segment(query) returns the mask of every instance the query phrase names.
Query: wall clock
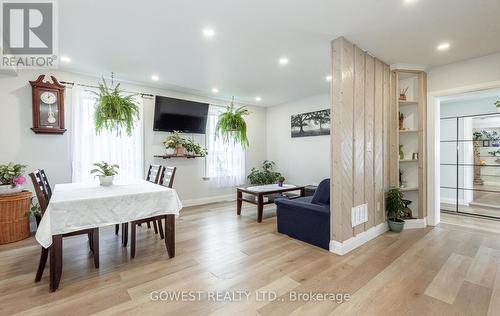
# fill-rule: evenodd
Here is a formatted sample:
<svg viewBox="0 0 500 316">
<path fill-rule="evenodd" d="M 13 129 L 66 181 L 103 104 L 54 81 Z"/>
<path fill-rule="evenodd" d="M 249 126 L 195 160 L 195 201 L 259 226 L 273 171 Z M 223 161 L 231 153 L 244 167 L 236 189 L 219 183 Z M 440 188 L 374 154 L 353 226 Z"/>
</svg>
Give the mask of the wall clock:
<svg viewBox="0 0 500 316">
<path fill-rule="evenodd" d="M 65 86 L 61 85 L 55 77 L 51 75 L 52 83 L 44 81 L 45 75 L 40 75 L 36 81 L 30 81 L 32 88 L 32 94 L 33 102 L 32 106 L 33 116 L 33 125 L 32 130 L 38 134 L 63 134 L 66 130 L 64 127 L 64 96 Z"/>
</svg>

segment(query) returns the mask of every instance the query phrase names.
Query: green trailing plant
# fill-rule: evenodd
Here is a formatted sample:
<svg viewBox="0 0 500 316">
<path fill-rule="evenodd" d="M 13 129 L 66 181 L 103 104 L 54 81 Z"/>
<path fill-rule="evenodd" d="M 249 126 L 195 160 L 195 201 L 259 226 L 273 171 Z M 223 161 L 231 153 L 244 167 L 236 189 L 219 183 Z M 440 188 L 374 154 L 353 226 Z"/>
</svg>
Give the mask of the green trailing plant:
<svg viewBox="0 0 500 316">
<path fill-rule="evenodd" d="M 9 185 L 13 186 L 20 185 L 24 184 L 26 180 L 23 175 L 24 171 L 25 171 L 26 165 L 10 163 L 6 165 L 0 165 L 0 184 L 5 185 Z"/>
<path fill-rule="evenodd" d="M 225 143 L 229 144 L 231 143 L 235 144 L 237 143 L 241 144 L 243 148 L 247 148 L 249 145 L 247 134 L 247 125 L 244 116 L 250 115 L 250 111 L 244 106 L 239 107 L 235 109 L 234 102 L 234 96 L 231 103 L 228 107 L 227 105 L 226 111 L 220 114 L 218 120 L 216 127 L 216 137 L 221 137 Z"/>
<path fill-rule="evenodd" d="M 386 201 L 387 203 L 386 207 L 388 219 L 394 221 L 398 221 L 402 219 L 404 215 L 404 211 L 405 207 L 403 200 L 403 192 L 399 188 L 395 187 L 391 187 L 388 192 Z"/>
<path fill-rule="evenodd" d="M 95 177 L 103 176 L 107 177 L 108 176 L 113 176 L 117 174 L 118 174 L 119 165 L 115 164 L 110 164 L 106 162 L 102 161 L 101 163 L 94 163 L 93 166 L 97 167 L 90 171 L 91 174 L 95 174 Z"/>
<path fill-rule="evenodd" d="M 116 132 L 119 136 L 124 129 L 128 136 L 131 136 L 135 121 L 139 120 L 140 116 L 139 111 L 140 113 L 139 107 L 134 100 L 135 95 L 122 95 L 123 91 L 119 89 L 120 84 L 109 87 L 103 77 L 102 82 L 98 86 L 98 92 L 91 91 L 96 95 L 96 102 L 94 116 L 94 121 L 96 134 L 100 134 L 101 130 L 107 130 L 111 132 Z"/>
<path fill-rule="evenodd" d="M 477 141 L 482 139 L 483 135 L 483 133 L 481 132 L 476 131 L 474 132 L 473 133 L 473 140 Z"/>
<path fill-rule="evenodd" d="M 282 177 L 281 173 L 274 171 L 275 163 L 272 161 L 265 160 L 262 164 L 262 169 L 252 168 L 251 171 L 247 177 L 250 183 L 259 185 L 272 184 L 277 183 L 279 178 Z"/>
<path fill-rule="evenodd" d="M 196 143 L 191 139 L 187 139 L 185 143 L 183 145 L 187 152 L 189 152 L 195 154 L 195 155 L 205 157 L 208 153 L 207 149 Z"/>
</svg>

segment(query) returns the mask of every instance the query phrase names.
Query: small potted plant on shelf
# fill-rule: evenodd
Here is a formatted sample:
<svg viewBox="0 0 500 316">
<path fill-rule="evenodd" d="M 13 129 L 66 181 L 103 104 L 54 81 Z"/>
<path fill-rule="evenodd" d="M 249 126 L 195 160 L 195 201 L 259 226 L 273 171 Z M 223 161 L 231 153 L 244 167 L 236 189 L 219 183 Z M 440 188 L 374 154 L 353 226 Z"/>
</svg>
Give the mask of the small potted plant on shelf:
<svg viewBox="0 0 500 316">
<path fill-rule="evenodd" d="M 184 154 L 184 145 L 186 144 L 186 140 L 182 137 L 178 131 L 174 131 L 172 135 L 168 136 L 164 141 L 163 143 L 165 147 L 167 150 L 167 155 L 172 155 L 174 154 L 177 156 L 183 156 Z M 176 151 L 170 154 L 169 154 L 169 150 L 175 149 L 174 150 Z"/>
<path fill-rule="evenodd" d="M 244 148 L 248 147 L 249 143 L 247 135 L 247 125 L 244 116 L 250 115 L 250 111 L 244 106 L 236 108 L 234 106 L 234 96 L 229 106 L 227 106 L 226 111 L 220 114 L 218 120 L 216 127 L 216 137 L 221 137 L 225 143 L 231 144 L 235 144 L 239 143 Z"/>
<path fill-rule="evenodd" d="M 37 227 L 39 226 L 42 216 L 40 207 L 38 203 L 34 201 L 34 197 L 32 198 L 31 199 L 31 205 L 30 209 L 29 214 L 35 218 Z"/>
<path fill-rule="evenodd" d="M 197 156 L 204 157 L 206 156 L 208 152 L 207 149 L 196 143 L 195 143 L 193 139 L 189 139 L 185 141 L 184 146 L 185 150 L 187 151 L 188 155 L 192 155 Z"/>
<path fill-rule="evenodd" d="M 279 187 L 283 187 L 284 181 L 285 183 L 285 178 L 283 176 L 279 176 L 277 180 L 278 181 L 278 185 Z"/>
<path fill-rule="evenodd" d="M 387 200 L 386 198 L 387 206 L 386 205 L 387 213 L 387 218 L 389 227 L 391 231 L 396 232 L 400 232 L 403 230 L 405 222 L 403 219 L 405 207 L 403 196 L 403 192 L 399 188 L 395 187 L 391 187 L 387 195 Z"/>
<path fill-rule="evenodd" d="M 118 173 L 117 169 L 120 167 L 116 164 L 112 164 L 112 165 L 106 162 L 102 161 L 101 163 L 96 163 L 92 164 L 97 168 L 92 169 L 90 173 L 96 175 L 94 176 L 99 178 L 100 184 L 102 186 L 109 186 L 113 184 L 114 176 Z"/>
<path fill-rule="evenodd" d="M 0 165 L 0 195 L 5 194 L 10 194 L 19 192 L 23 190 L 23 185 L 26 181 L 26 178 L 22 175 L 26 167 L 25 165 L 10 163 L 6 165 Z"/>
<path fill-rule="evenodd" d="M 406 101 L 407 99 L 406 94 L 409 88 L 409 87 L 404 88 L 406 89 L 401 89 L 400 92 L 399 100 L 402 101 Z"/>
</svg>

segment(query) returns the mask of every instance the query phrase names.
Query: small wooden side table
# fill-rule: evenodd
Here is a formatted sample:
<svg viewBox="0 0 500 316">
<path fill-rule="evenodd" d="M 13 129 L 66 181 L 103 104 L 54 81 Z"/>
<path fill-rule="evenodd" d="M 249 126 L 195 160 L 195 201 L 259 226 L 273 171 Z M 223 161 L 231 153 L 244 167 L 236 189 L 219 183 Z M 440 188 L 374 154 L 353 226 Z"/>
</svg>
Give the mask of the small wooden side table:
<svg viewBox="0 0 500 316">
<path fill-rule="evenodd" d="M 29 212 L 31 199 L 32 195 L 30 191 L 24 191 L 16 193 L 3 195 L 0 195 L 0 245 L 14 242 L 28 238 L 30 236 L 29 221 Z"/>
</svg>

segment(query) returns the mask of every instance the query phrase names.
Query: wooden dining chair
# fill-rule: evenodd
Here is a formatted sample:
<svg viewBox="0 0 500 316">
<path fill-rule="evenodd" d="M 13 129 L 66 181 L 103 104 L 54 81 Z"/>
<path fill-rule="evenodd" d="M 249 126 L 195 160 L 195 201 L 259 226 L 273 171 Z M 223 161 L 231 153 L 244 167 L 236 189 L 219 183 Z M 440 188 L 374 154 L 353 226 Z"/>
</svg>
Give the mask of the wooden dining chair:
<svg viewBox="0 0 500 316">
<path fill-rule="evenodd" d="M 164 167 L 160 165 L 150 165 L 146 177 L 146 181 L 148 181 L 156 184 L 160 184 L 160 181 L 163 176 Z M 122 242 L 125 248 L 128 242 L 128 223 L 122 223 Z M 156 221 L 147 221 L 146 223 L 148 228 L 151 228 L 151 222 L 152 222 L 155 234 L 159 234 L 159 229 Z M 115 234 L 118 234 L 119 230 L 119 224 L 115 224 Z"/>
<path fill-rule="evenodd" d="M 29 174 L 32 181 L 39 204 L 42 215 L 42 218 L 49 204 L 52 192 L 48 179 L 43 169 L 38 169 Z M 94 259 L 94 264 L 96 268 L 99 268 L 99 232 L 98 228 L 94 228 L 90 229 L 86 229 L 65 234 L 62 235 L 63 238 L 66 237 L 85 234 L 88 235 L 90 248 L 93 253 Z M 42 247 L 40 259 L 35 279 L 35 283 L 41 280 L 48 256 L 50 248 L 46 248 Z"/>
<path fill-rule="evenodd" d="M 131 257 L 134 258 L 136 249 L 136 227 L 143 223 L 153 221 L 153 225 L 158 227 L 159 232 L 161 239 L 165 239 L 165 233 L 168 233 L 163 229 L 162 220 L 165 220 L 165 225 L 166 229 L 173 229 L 173 223 L 174 219 L 167 220 L 167 216 L 172 216 L 170 215 L 165 215 L 161 216 L 155 216 L 155 217 L 138 220 L 131 223 Z M 160 174 L 159 184 L 172 188 L 175 175 L 176 171 L 176 167 L 164 167 Z M 166 240 L 165 242 L 167 246 L 168 245 Z"/>
</svg>

